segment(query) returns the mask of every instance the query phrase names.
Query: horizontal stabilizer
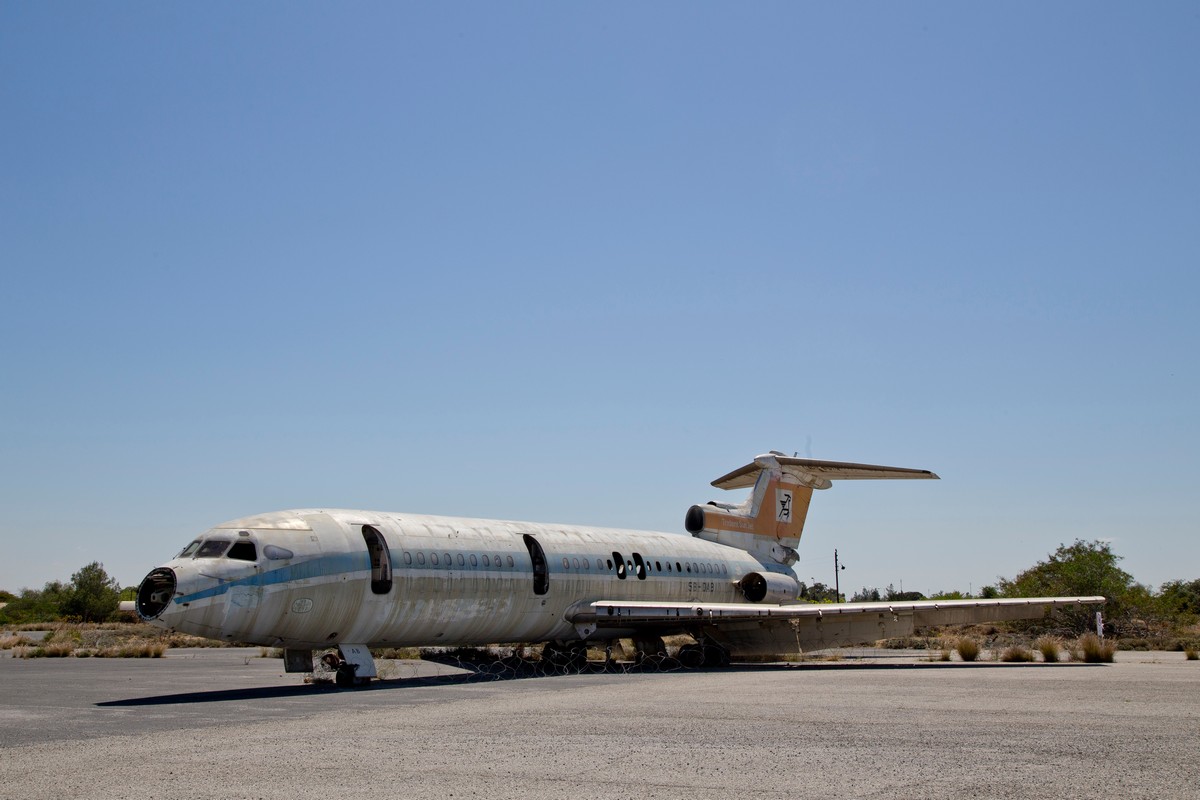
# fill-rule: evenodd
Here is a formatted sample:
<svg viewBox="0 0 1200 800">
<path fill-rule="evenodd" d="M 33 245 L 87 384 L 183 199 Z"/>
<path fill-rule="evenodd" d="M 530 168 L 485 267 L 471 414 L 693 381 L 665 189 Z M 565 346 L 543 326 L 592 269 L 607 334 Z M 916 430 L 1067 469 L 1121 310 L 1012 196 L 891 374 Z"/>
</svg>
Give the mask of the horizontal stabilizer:
<svg viewBox="0 0 1200 800">
<path fill-rule="evenodd" d="M 752 463 L 731 472 L 712 482 L 713 486 L 723 489 L 739 489 L 753 486 L 761 472 L 772 465 L 765 459 L 770 459 L 777 463 L 783 472 L 799 479 L 803 484 L 819 489 L 829 488 L 832 480 L 891 479 L 939 479 L 936 474 L 927 470 L 787 457 L 773 453 L 768 456 L 760 456 Z"/>
</svg>

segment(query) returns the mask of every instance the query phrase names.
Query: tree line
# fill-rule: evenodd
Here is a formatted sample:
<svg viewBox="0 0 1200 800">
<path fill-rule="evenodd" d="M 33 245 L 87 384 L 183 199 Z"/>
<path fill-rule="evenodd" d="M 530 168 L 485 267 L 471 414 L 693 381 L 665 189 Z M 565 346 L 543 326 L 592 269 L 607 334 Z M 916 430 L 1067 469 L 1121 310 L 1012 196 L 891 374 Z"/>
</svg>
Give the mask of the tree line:
<svg viewBox="0 0 1200 800">
<path fill-rule="evenodd" d="M 984 586 L 976 596 L 981 598 L 1103 595 L 1108 600 L 1102 611 L 1119 636 L 1145 636 L 1161 629 L 1195 625 L 1200 618 L 1200 579 L 1171 581 L 1162 585 L 1157 592 L 1138 582 L 1118 565 L 1123 558 L 1113 552 L 1108 542 L 1076 540 L 1072 545 L 1060 545 L 1049 557 L 1010 579 L 1000 577 L 994 586 Z M 0 589 L 0 624 L 21 624 L 68 620 L 99 623 L 116 618 L 120 599 L 134 599 L 137 587 L 122 589 L 99 562 L 92 562 L 73 574 L 69 583 L 51 581 L 40 590 L 24 589 L 17 595 Z M 966 599 L 973 595 L 952 591 L 926 595 L 918 591 L 899 592 L 890 583 L 884 590 L 865 586 L 850 597 L 851 602 L 938 599 Z M 800 599 L 811 602 L 843 602 L 833 587 L 816 582 L 811 585 L 800 583 Z M 1091 608 L 1078 608 L 1061 615 L 1060 620 L 1080 631 L 1088 629 L 1094 612 Z"/>
<path fill-rule="evenodd" d="M 41 590 L 22 589 L 18 595 L 0 589 L 0 603 L 7 603 L 0 611 L 0 624 L 21 624 L 60 621 L 105 622 L 117 616 L 122 591 L 116 580 L 109 576 L 100 562 L 92 562 L 73 574 L 69 583 L 55 581 L 47 582 Z M 126 590 L 131 599 L 137 587 Z"/>
<path fill-rule="evenodd" d="M 1087 541 L 1077 539 L 1072 545 L 1062 544 L 1047 558 L 1010 579 L 1000 577 L 995 585 L 982 587 L 977 598 L 1011 597 L 1082 596 L 1102 595 L 1107 599 L 1102 614 L 1119 636 L 1145 636 L 1171 628 L 1195 625 L 1200 618 L 1200 579 L 1168 581 L 1156 591 L 1138 582 L 1127 572 L 1119 567 L 1122 557 L 1113 552 L 1110 544 L 1099 540 Z M 852 595 L 851 602 L 933 599 L 967 599 L 973 596 L 958 591 L 940 592 L 927 596 L 919 592 L 898 592 L 890 585 L 883 590 L 866 586 Z M 1078 631 L 1086 631 L 1094 618 L 1094 608 L 1082 608 L 1060 611 L 1060 621 Z"/>
</svg>

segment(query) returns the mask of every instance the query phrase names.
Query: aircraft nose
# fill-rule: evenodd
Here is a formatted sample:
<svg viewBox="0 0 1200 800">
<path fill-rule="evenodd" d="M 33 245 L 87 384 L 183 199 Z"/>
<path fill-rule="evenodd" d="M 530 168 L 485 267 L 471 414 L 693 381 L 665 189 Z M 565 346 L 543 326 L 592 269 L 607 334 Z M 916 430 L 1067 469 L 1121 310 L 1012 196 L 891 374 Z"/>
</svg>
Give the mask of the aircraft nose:
<svg viewBox="0 0 1200 800">
<path fill-rule="evenodd" d="M 137 613 L 141 619 L 148 621 L 158 618 L 169 605 L 175 594 L 177 583 L 176 574 L 171 568 L 161 567 L 153 570 L 144 578 L 138 590 L 136 604 Z"/>
</svg>

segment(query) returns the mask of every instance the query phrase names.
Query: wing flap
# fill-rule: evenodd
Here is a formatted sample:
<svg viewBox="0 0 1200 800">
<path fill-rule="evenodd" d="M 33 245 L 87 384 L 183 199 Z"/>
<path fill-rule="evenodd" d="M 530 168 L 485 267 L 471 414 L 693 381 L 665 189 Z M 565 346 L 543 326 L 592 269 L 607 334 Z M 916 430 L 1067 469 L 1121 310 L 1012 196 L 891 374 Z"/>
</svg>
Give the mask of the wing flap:
<svg viewBox="0 0 1200 800">
<path fill-rule="evenodd" d="M 915 627 L 1040 618 L 1048 608 L 1071 605 L 1098 605 L 1106 602 L 1103 596 L 1074 597 L 1011 598 L 827 604 L 670 603 L 601 600 L 593 603 L 572 618 L 574 623 L 591 622 L 600 627 L 630 627 L 641 623 L 646 625 L 734 622 L 799 619 L 834 620 L 874 614 L 913 615 Z"/>
</svg>

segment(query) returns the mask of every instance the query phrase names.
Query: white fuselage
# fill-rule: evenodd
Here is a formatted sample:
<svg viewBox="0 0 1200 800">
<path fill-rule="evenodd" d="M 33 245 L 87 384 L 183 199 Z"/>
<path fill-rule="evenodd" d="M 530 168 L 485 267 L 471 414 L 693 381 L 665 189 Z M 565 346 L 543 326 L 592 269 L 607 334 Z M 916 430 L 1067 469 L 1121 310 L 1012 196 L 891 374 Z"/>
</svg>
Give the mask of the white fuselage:
<svg viewBox="0 0 1200 800">
<path fill-rule="evenodd" d="M 176 584 L 170 600 L 150 621 L 163 627 L 217 639 L 288 648 L 315 648 L 350 641 L 373 646 L 478 645 L 499 642 L 534 642 L 580 638 L 570 617 L 597 600 L 723 603 L 745 601 L 737 583 L 748 572 L 764 571 L 764 564 L 743 550 L 680 534 L 347 510 L 294 510 L 235 520 L 203 533 L 198 551 L 175 558 L 161 567 L 174 573 Z M 220 549 L 220 542 L 243 543 L 214 557 L 202 553 Z M 793 580 L 792 572 L 773 567 Z"/>
</svg>

